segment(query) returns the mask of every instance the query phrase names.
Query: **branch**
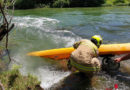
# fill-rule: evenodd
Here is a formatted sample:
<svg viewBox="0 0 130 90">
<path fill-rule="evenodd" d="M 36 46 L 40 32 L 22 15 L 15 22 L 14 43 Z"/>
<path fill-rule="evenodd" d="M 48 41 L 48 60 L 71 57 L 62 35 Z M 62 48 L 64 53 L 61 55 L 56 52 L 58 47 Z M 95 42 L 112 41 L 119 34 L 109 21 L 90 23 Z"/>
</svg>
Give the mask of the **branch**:
<svg viewBox="0 0 130 90">
<path fill-rule="evenodd" d="M 2 8 L 1 3 L 0 4 L 0 9 L 5 21 L 8 27 L 8 22 L 6 18 L 5 14 Z"/>
<path fill-rule="evenodd" d="M 11 25 L 11 27 L 9 27 L 9 24 L 11 24 L 12 17 L 11 16 L 9 23 L 8 21 L 5 14 L 4 10 L 8 8 L 4 8 L 7 7 L 6 3 L 7 5 L 7 0 L 4 0 L 5 7 L 4 5 L 3 8 L 0 2 L 0 10 L 3 16 L 3 25 L 1 25 L 0 30 L 1 28 L 0 35 L 0 42 L 2 40 L 5 35 L 6 35 L 6 47 L 5 45 L 8 55 L 10 62 L 11 60 L 8 49 L 8 35 L 9 31 L 11 31 L 14 26 L 14 24 Z M 14 3 L 13 4 L 14 0 L 12 0 L 12 1 L 13 5 Z M 14 11 L 14 6 L 13 9 Z"/>
<path fill-rule="evenodd" d="M 12 7 L 12 15 L 11 13 L 12 16 L 10 18 L 9 25 L 11 23 L 13 16 L 14 10 L 15 6 L 14 8 L 15 0 L 12 0 L 10 1 L 13 6 Z"/>
<path fill-rule="evenodd" d="M 1 82 L 0 80 L 0 86 L 2 90 L 5 90 L 2 83 Z"/>
</svg>

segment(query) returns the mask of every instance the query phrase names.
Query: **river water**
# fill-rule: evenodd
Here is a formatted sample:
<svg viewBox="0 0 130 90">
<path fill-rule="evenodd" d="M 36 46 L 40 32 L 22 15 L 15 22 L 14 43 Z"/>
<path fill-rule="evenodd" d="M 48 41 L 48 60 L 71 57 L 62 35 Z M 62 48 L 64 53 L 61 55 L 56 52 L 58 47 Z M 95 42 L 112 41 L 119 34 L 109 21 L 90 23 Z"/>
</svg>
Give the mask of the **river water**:
<svg viewBox="0 0 130 90">
<path fill-rule="evenodd" d="M 122 76 L 126 78 L 125 79 L 119 80 L 115 77 L 111 77 L 107 74 L 103 74 L 96 76 L 91 87 L 88 85 L 87 81 L 84 81 L 80 80 L 80 82 L 71 80 L 70 76 L 71 72 L 67 71 L 63 71 L 62 69 L 57 68 L 57 63 L 52 60 L 50 60 L 38 57 L 32 57 L 25 55 L 29 52 L 43 50 L 47 49 L 60 48 L 72 46 L 74 42 L 84 38 L 88 38 L 89 39 L 92 35 L 99 34 L 103 37 L 105 45 L 107 43 L 125 43 L 130 42 L 130 7 L 103 7 L 101 8 L 74 8 L 54 9 L 46 8 L 42 9 L 22 10 L 15 10 L 15 15 L 13 18 L 13 22 L 14 22 L 16 27 L 15 27 L 13 31 L 10 32 L 10 36 L 9 43 L 10 43 L 9 48 L 11 56 L 11 57 L 16 61 L 11 63 L 15 64 L 14 63 L 22 66 L 20 70 L 22 74 L 26 75 L 30 73 L 38 77 L 38 78 L 41 82 L 41 86 L 46 90 L 47 89 L 54 89 L 54 87 L 60 87 L 60 89 L 67 90 L 76 90 L 74 89 L 83 90 L 89 90 L 91 89 L 98 90 L 113 89 L 115 84 L 117 84 L 119 89 L 120 90 L 130 90 L 130 83 L 128 83 L 130 79 L 129 77 L 130 75 L 130 61 L 127 61 L 121 62 L 121 72 L 128 74 L 128 76 Z"/>
</svg>

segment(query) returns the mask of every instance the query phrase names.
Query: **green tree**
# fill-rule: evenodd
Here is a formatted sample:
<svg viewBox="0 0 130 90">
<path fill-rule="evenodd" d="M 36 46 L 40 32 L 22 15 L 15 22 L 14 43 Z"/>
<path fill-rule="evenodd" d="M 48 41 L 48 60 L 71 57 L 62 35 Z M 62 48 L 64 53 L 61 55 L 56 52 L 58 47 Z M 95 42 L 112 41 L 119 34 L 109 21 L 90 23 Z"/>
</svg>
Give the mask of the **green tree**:
<svg viewBox="0 0 130 90">
<path fill-rule="evenodd" d="M 70 0 L 70 6 L 75 7 L 93 7 L 100 6 L 105 3 L 105 0 Z"/>
<path fill-rule="evenodd" d="M 60 7 L 60 8 L 64 7 L 68 7 L 70 3 L 70 0 L 55 0 L 53 4 L 53 7 Z"/>
<path fill-rule="evenodd" d="M 126 1 L 122 0 L 115 0 L 114 4 L 115 3 L 124 3 Z"/>
<path fill-rule="evenodd" d="M 85 6 L 91 7 L 100 6 L 105 3 L 105 0 L 85 0 Z"/>
<path fill-rule="evenodd" d="M 35 2 L 36 4 L 35 0 L 16 0 L 15 7 L 18 9 L 28 9 L 36 7 L 35 6 Z"/>
</svg>

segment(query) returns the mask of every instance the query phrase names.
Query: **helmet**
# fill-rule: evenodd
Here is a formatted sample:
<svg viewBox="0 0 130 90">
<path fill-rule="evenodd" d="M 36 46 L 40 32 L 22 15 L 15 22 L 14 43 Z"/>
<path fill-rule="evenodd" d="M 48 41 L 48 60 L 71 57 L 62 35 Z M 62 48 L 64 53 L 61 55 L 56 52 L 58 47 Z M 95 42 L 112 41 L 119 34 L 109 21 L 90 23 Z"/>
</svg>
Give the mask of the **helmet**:
<svg viewBox="0 0 130 90">
<path fill-rule="evenodd" d="M 102 37 L 99 35 L 95 35 L 91 37 L 91 41 L 99 48 L 103 41 Z"/>
</svg>

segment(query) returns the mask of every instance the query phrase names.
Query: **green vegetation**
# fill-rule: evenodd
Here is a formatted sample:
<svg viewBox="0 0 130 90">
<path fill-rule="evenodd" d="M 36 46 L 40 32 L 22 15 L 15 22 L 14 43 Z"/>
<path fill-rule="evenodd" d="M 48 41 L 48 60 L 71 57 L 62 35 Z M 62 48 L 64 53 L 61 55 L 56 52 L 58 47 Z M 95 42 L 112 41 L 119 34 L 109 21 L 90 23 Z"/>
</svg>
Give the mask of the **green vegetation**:
<svg viewBox="0 0 130 90">
<path fill-rule="evenodd" d="M 103 5 L 106 6 L 128 6 L 129 5 L 130 7 L 130 0 L 106 0 L 105 4 Z"/>
<path fill-rule="evenodd" d="M 19 9 L 21 9 L 34 8 L 35 6 L 35 1 L 33 0 L 16 0 L 15 7 Z"/>
<path fill-rule="evenodd" d="M 52 6 L 55 7 L 60 7 L 60 8 L 64 7 L 68 7 L 70 4 L 70 0 L 55 0 Z"/>
<path fill-rule="evenodd" d="M 3 72 L 0 74 L 0 79 L 3 86 L 5 90 L 42 90 L 41 86 L 40 88 L 40 83 L 37 79 L 36 77 L 30 75 L 26 76 L 22 76 L 19 71 L 18 68 L 18 66 L 15 66 L 12 70 Z"/>
<path fill-rule="evenodd" d="M 130 5 L 130 0 L 16 0 L 15 7 L 18 9 L 27 9 L 31 8 L 44 7 L 49 7 L 54 8 L 52 7 L 56 8 L 69 7 L 91 7 L 106 6 L 115 6 L 113 5 L 118 6 Z"/>
<path fill-rule="evenodd" d="M 8 59 L 8 61 L 4 60 L 5 61 L 1 60 L 0 61 L 0 90 L 43 90 L 40 86 L 40 82 L 38 81 L 36 77 L 30 75 L 26 76 L 22 76 L 19 71 L 18 68 L 19 68 L 18 66 L 14 66 L 12 70 L 6 71 L 8 70 L 8 66 L 12 59 L 10 57 L 8 50 L 8 35 L 9 31 L 11 31 L 13 29 L 14 25 L 11 21 L 12 20 L 12 16 L 10 16 L 14 13 L 12 13 L 14 9 L 13 8 L 14 3 L 13 1 L 15 0 L 0 0 L 0 11 L 1 15 L 0 18 L 1 16 L 0 23 L 0 41 L 2 44 L 2 41 L 6 35 L 6 42 L 5 49 L 8 54 L 9 61 Z M 0 59 L 2 59 L 2 56 L 4 52 L 3 51 L 3 47 L 5 46 L 0 44 Z M 30 3 L 31 7 L 32 7 L 34 3 L 29 2 L 29 1 L 30 0 L 26 0 L 27 5 L 29 3 Z M 23 0 L 20 1 L 23 2 Z M 7 9 L 10 8 L 10 10 Z M 10 13 L 11 11 L 11 15 Z M 28 1 L 28 3 L 27 2 Z"/>
</svg>

